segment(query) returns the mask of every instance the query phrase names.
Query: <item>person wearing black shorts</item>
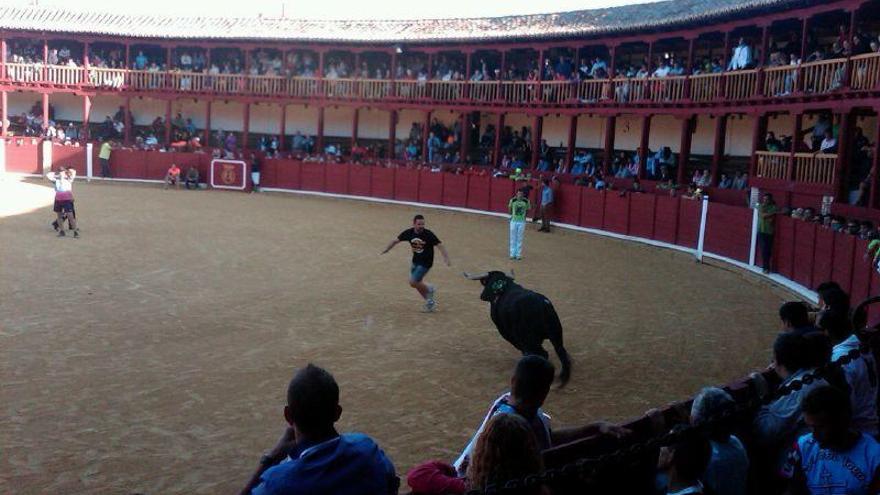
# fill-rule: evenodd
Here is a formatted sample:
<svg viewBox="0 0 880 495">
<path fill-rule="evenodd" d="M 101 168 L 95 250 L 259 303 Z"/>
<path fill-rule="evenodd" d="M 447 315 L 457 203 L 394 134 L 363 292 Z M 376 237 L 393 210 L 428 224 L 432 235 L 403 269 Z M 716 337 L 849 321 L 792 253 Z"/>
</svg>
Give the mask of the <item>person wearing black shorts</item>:
<svg viewBox="0 0 880 495">
<path fill-rule="evenodd" d="M 410 244 L 413 253 L 409 281 L 410 286 L 416 289 L 426 302 L 425 307 L 425 312 L 433 312 L 436 306 L 434 295 L 437 289 L 433 286 L 422 281 L 433 265 L 434 253 L 434 245 L 439 249 L 447 266 L 451 266 L 448 254 L 438 237 L 431 231 L 425 228 L 425 221 L 423 215 L 416 215 L 413 220 L 413 227 L 402 232 L 379 254 L 385 254 L 400 242 L 406 241 Z"/>
<path fill-rule="evenodd" d="M 55 199 L 53 210 L 56 214 L 57 218 L 52 225 L 57 229 L 59 238 L 65 236 L 64 222 L 66 218 L 75 238 L 79 238 L 79 231 L 77 225 L 72 192 L 72 185 L 76 175 L 76 171 L 71 167 L 63 167 L 57 172 L 51 172 L 47 174 L 46 178 L 53 182 L 55 189 Z"/>
</svg>

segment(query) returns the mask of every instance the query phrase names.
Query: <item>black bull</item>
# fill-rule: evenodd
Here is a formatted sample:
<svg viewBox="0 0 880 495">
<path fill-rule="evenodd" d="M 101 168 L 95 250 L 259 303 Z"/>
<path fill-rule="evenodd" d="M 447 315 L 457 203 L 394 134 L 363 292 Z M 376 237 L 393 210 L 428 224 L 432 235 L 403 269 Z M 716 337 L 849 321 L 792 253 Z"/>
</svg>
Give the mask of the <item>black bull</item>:
<svg viewBox="0 0 880 495">
<path fill-rule="evenodd" d="M 563 332 L 560 320 L 552 304 L 545 296 L 527 289 L 515 283 L 512 276 L 499 271 L 492 271 L 480 274 L 464 274 L 467 278 L 480 281 L 484 287 L 480 298 L 490 303 L 490 316 L 501 336 L 525 355 L 538 355 L 548 359 L 548 353 L 543 347 L 544 339 L 550 340 L 561 362 L 560 382 L 562 387 L 569 381 L 571 370 L 571 359 L 563 345 Z"/>
</svg>

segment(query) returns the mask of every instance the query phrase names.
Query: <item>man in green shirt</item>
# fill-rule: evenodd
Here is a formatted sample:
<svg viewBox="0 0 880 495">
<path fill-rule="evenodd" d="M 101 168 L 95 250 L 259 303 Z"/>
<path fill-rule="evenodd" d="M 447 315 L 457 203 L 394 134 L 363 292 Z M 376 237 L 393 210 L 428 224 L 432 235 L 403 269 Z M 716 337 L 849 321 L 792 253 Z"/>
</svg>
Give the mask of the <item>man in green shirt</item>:
<svg viewBox="0 0 880 495">
<path fill-rule="evenodd" d="M 521 259 L 522 246 L 526 222 L 526 215 L 531 206 L 529 200 L 525 198 L 523 190 L 519 189 L 516 193 L 516 196 L 510 199 L 508 207 L 511 215 L 510 221 L 509 240 L 509 249 L 510 259 Z"/>
<path fill-rule="evenodd" d="M 771 193 L 765 193 L 760 204 L 758 206 L 758 233 L 757 242 L 761 251 L 763 266 L 763 271 L 765 274 L 770 272 L 773 242 L 775 230 L 775 216 L 779 211 Z"/>
<path fill-rule="evenodd" d="M 110 178 L 110 164 L 109 162 L 111 154 L 112 148 L 110 141 L 109 140 L 103 142 L 100 147 L 99 152 L 99 160 L 101 168 L 101 174 L 102 178 Z"/>
</svg>

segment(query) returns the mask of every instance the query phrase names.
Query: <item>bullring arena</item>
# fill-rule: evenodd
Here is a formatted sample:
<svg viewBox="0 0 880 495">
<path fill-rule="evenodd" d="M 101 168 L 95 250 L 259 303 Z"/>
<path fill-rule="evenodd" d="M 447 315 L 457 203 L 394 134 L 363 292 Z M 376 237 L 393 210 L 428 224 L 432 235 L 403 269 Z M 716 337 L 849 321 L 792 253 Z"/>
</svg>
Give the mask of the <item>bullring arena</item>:
<svg viewBox="0 0 880 495">
<path fill-rule="evenodd" d="M 0 494 L 170 494 L 449 495 L 688 494 L 751 495 L 866 493 L 880 485 L 879 300 L 861 309 L 880 288 L 880 0 L 664 0 L 644 5 L 618 0 L 591 9 L 544 14 L 449 12 L 456 18 L 422 19 L 417 1 L 403 18 L 333 20 L 260 13 L 259 0 L 224 7 L 249 9 L 243 17 L 124 10 L 127 6 L 41 0 L 29 6 L 0 5 Z M 573 365 L 570 383 L 551 387 L 548 361 L 518 352 L 556 328 L 552 300 Z M 447 267 L 439 253 L 423 287 L 412 261 L 431 236 L 382 252 L 421 213 L 452 259 Z M 514 300 L 506 279 L 483 279 L 495 322 L 482 284 L 462 276 L 490 270 L 514 274 L 516 282 L 547 297 Z M 306 364 L 322 366 L 338 381 L 342 413 L 337 422 L 333 380 Z M 449 467 L 472 438 L 468 470 Z M 522 260 L 508 248 L 525 221 Z M 282 431 L 296 440 L 271 448 Z M 559 374 L 559 355 L 544 341 Z M 66 211 L 72 223 L 51 226 Z M 469 9 L 498 2 L 464 2 Z M 537 410 L 552 414 L 551 429 Z"/>
<path fill-rule="evenodd" d="M 331 369 L 341 385 L 344 430 L 352 429 L 374 435 L 402 472 L 423 459 L 456 457 L 483 415 L 485 404 L 503 390 L 518 355 L 493 329 L 478 283 L 463 279 L 461 270 L 513 267 L 518 280 L 550 296 L 564 321 L 566 344 L 575 362 L 572 382 L 549 398 L 555 422 L 569 424 L 604 418 L 620 421 L 634 418 L 650 408 L 766 366 L 776 309 L 788 294 L 748 274 L 721 266 L 696 264 L 690 255 L 561 229 L 548 236 L 528 229 L 524 260 L 513 265 L 506 257 L 506 220 L 474 214 L 279 193 L 252 195 L 222 191 L 163 190 L 160 186 L 95 182 L 75 185 L 83 238 L 56 239 L 51 229 L 48 181 L 6 179 L 4 192 L 41 188 L 31 211 L 3 217 L 0 229 L 3 246 L 0 369 L 3 378 L 3 492 L 27 493 L 228 493 L 238 489 L 253 467 L 253 457 L 279 431 L 286 384 L 293 369 L 311 361 Z M 429 277 L 439 285 L 439 312 L 427 315 L 407 282 L 409 251 L 400 247 L 381 258 L 378 253 L 420 211 L 451 252 L 452 268 L 438 264 Z"/>
</svg>

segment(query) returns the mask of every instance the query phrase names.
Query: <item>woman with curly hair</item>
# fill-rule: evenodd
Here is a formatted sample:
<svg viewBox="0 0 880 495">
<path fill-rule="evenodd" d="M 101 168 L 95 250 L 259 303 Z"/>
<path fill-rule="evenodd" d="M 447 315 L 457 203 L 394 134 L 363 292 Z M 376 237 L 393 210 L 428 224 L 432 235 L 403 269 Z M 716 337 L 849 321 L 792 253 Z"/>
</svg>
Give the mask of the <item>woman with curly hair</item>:
<svg viewBox="0 0 880 495">
<path fill-rule="evenodd" d="M 509 479 L 521 479 L 528 475 L 540 473 L 543 468 L 542 458 L 533 432 L 528 423 L 518 415 L 508 414 L 497 414 L 491 418 L 477 440 L 465 478 L 458 478 L 453 467 L 441 461 L 432 461 L 418 466 L 409 472 L 407 480 L 414 493 L 420 495 L 462 494 L 471 489 L 485 489 L 493 486 L 502 488 Z M 547 495 L 550 491 L 541 486 L 520 490 L 518 495 Z"/>
</svg>

